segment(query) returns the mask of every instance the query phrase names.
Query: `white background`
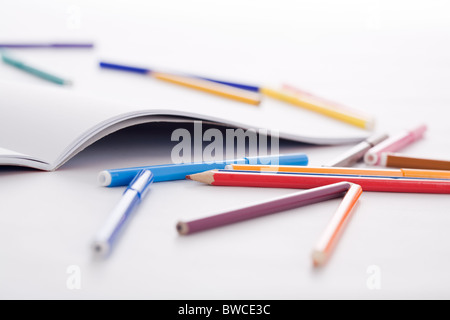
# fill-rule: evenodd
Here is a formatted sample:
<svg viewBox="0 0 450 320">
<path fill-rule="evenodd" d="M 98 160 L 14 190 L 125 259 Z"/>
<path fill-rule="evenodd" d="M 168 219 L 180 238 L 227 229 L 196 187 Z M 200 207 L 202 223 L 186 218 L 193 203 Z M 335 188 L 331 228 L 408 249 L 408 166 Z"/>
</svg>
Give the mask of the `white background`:
<svg viewBox="0 0 450 320">
<path fill-rule="evenodd" d="M 96 299 L 103 298 L 176 299 L 314 299 L 450 298 L 449 197 L 445 195 L 364 193 L 329 263 L 318 271 L 311 266 L 310 251 L 338 204 L 338 199 L 181 238 L 175 231 L 175 222 L 206 216 L 230 208 L 289 193 L 294 190 L 208 187 L 188 180 L 155 184 L 126 229 L 113 254 L 107 261 L 93 261 L 89 249 L 90 240 L 120 197 L 123 188 L 100 188 L 96 182 L 97 171 L 107 168 L 130 166 L 148 161 L 155 163 L 170 163 L 172 126 L 142 127 L 112 135 L 82 152 L 56 172 L 46 173 L 24 169 L 0 168 L 0 298 L 22 298 Z M 374 114 L 377 120 L 377 131 L 397 132 L 422 121 L 430 127 L 425 138 L 403 150 L 406 154 L 450 159 L 448 116 L 450 68 L 449 58 L 450 6 L 445 1 L 49 1 L 3 1 L 0 5 L 0 41 L 95 41 L 96 49 L 63 51 L 42 50 L 14 51 L 15 56 L 74 80 L 74 87 L 61 89 L 151 104 L 151 97 L 142 93 L 143 87 L 157 84 L 122 74 L 102 73 L 97 66 L 98 60 L 106 59 L 184 71 L 253 83 L 289 83 Z M 307 152 L 311 165 L 320 165 L 345 151 L 349 146 L 315 147 L 285 141 L 280 144 L 283 152 Z M 7 66 L 0 64 L 0 77 L 4 79 L 53 86 Z M 81 289 L 67 288 L 68 267 L 79 266 L 81 273 Z M 98 92 L 91 84 L 94 77 L 115 79 L 116 87 Z M 380 290 L 371 290 L 367 284 L 371 265 L 379 268 Z M 0 106 L 1 113 L 9 112 L 7 106 Z"/>
</svg>

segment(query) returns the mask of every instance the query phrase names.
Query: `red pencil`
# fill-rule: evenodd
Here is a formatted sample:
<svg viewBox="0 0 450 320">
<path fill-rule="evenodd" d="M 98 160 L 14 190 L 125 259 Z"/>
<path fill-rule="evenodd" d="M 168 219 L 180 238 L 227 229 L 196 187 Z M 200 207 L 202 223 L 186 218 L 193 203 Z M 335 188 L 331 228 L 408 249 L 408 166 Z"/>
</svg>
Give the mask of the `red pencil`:
<svg viewBox="0 0 450 320">
<path fill-rule="evenodd" d="M 346 175 L 318 175 L 290 174 L 251 172 L 238 172 L 231 170 L 213 170 L 188 176 L 185 178 L 217 186 L 232 186 L 255 187 L 290 188 L 306 189 L 313 188 L 344 181 L 359 184 L 364 191 L 392 192 L 423 193 L 450 194 L 450 180 L 398 178 L 374 177 L 365 177 Z"/>
</svg>

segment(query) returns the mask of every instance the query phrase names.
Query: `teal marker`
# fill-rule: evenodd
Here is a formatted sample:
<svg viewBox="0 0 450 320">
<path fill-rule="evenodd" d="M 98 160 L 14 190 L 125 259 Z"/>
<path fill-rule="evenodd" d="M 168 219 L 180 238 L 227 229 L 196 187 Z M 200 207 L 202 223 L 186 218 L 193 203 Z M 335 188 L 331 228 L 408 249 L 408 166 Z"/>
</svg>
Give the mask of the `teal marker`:
<svg viewBox="0 0 450 320">
<path fill-rule="evenodd" d="M 240 159 L 227 160 L 215 162 L 199 162 L 176 164 L 159 165 L 105 170 L 100 172 L 98 176 L 98 180 L 101 186 L 112 187 L 128 185 L 141 170 L 151 170 L 154 176 L 154 182 L 168 181 L 185 179 L 186 175 L 198 173 L 214 169 L 224 169 L 229 164 L 278 165 L 308 165 L 308 157 L 303 153 L 295 153 L 293 154 L 287 154 L 273 155 L 254 157 L 247 157 Z"/>
<path fill-rule="evenodd" d="M 66 80 L 48 73 L 30 66 L 20 61 L 14 59 L 5 55 L 6 54 L 2 54 L 2 59 L 5 63 L 36 76 L 51 82 L 61 85 L 70 85 L 71 81 Z"/>
</svg>

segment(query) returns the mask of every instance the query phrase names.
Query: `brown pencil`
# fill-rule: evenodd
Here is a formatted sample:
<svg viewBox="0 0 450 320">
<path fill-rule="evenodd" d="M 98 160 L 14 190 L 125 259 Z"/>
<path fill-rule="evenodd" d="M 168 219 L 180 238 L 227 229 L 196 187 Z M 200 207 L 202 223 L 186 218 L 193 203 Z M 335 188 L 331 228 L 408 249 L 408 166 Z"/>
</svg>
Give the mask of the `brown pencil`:
<svg viewBox="0 0 450 320">
<path fill-rule="evenodd" d="M 394 153 L 382 153 L 381 160 L 380 164 L 387 167 L 406 168 L 424 169 L 441 170 L 450 170 L 450 161 L 424 158 L 411 157 L 400 154 Z"/>
</svg>

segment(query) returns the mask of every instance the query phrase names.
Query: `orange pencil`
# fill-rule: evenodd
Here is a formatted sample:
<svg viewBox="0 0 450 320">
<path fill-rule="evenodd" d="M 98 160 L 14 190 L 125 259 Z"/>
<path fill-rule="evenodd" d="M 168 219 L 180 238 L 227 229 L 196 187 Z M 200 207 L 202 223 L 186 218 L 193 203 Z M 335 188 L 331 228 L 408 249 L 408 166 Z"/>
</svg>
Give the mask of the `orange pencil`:
<svg viewBox="0 0 450 320">
<path fill-rule="evenodd" d="M 295 166 L 257 165 L 231 164 L 226 167 L 228 169 L 246 171 L 271 172 L 302 173 L 334 174 L 356 175 L 373 176 L 396 177 L 422 178 L 439 179 L 450 179 L 450 171 L 444 170 L 433 170 L 411 169 L 374 169 L 360 168 L 338 167 L 317 167 Z"/>
<path fill-rule="evenodd" d="M 327 261 L 343 230 L 349 220 L 354 207 L 362 192 L 362 187 L 356 184 L 352 184 L 334 215 L 327 225 L 315 246 L 312 254 L 313 264 L 316 266 L 321 266 Z"/>
</svg>

